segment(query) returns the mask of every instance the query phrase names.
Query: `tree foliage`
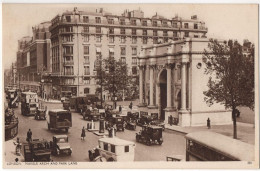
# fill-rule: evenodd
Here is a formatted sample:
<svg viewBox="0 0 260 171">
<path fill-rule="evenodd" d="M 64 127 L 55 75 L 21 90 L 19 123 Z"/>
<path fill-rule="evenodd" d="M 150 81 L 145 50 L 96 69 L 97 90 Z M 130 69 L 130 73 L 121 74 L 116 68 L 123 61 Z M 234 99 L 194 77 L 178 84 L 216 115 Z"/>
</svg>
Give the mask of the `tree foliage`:
<svg viewBox="0 0 260 171">
<path fill-rule="evenodd" d="M 206 65 L 205 73 L 211 76 L 210 77 L 208 83 L 208 90 L 204 92 L 205 97 L 205 101 L 210 105 L 216 102 L 217 103 L 224 104 L 226 108 L 232 109 L 232 115 L 234 127 L 234 138 L 236 138 L 236 120 L 235 113 L 237 106 L 247 106 L 254 110 L 254 45 L 249 42 L 244 42 L 243 46 L 236 41 L 229 40 L 228 42 L 219 42 L 216 40 L 211 40 L 208 46 L 208 50 L 204 50 L 204 56 L 203 60 Z"/>
<path fill-rule="evenodd" d="M 102 86 L 104 91 L 108 91 L 111 96 L 113 97 L 117 96 L 119 92 L 123 90 L 128 86 L 130 78 L 128 74 L 127 64 L 124 62 L 120 60 L 115 60 L 114 57 L 110 57 L 103 59 L 104 60 L 97 62 L 99 63 L 97 66 L 97 74 L 96 81 L 97 79 L 97 84 L 100 85 L 97 90 L 100 94 L 101 90 L 100 88 L 102 84 Z"/>
</svg>

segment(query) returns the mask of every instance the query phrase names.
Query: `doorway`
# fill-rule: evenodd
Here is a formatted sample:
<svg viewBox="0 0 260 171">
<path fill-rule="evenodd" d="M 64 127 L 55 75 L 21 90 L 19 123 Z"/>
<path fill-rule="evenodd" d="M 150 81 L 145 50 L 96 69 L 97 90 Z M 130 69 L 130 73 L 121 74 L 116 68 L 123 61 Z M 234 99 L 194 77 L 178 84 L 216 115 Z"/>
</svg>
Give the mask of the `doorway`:
<svg viewBox="0 0 260 171">
<path fill-rule="evenodd" d="M 165 109 L 167 106 L 167 71 L 164 69 L 161 73 L 159 78 L 160 92 L 160 110 L 161 116 L 159 117 L 163 120 L 165 120 Z"/>
</svg>

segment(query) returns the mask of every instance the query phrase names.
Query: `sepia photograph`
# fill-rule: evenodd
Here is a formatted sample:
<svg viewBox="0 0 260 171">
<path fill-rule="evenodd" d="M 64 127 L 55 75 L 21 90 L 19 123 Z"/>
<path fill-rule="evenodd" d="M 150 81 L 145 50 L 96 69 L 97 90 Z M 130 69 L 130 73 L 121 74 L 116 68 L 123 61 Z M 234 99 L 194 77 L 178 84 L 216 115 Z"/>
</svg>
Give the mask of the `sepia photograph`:
<svg viewBox="0 0 260 171">
<path fill-rule="evenodd" d="M 255 169 L 259 168 L 259 113 L 258 74 L 259 4 L 179 4 L 159 3 L 77 3 L 73 4 L 53 3 L 2 3 L 2 10 L 2 119 L 2 156 L 3 168 L 29 169 L 42 168 L 72 168 L 110 168 L 132 169 L 139 168 L 176 169 L 180 168 L 193 169 Z"/>
</svg>

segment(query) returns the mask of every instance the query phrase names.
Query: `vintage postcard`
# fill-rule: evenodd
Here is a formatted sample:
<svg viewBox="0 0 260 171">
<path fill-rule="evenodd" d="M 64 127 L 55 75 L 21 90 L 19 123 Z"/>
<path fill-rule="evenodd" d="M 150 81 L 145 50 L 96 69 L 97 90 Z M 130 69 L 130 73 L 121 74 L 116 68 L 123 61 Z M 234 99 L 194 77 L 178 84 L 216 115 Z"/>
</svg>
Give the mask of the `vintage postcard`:
<svg viewBox="0 0 260 171">
<path fill-rule="evenodd" d="M 259 168 L 259 138 L 258 73 L 258 45 L 259 31 L 258 4 L 138 4 L 28 4 L 3 3 L 2 8 L 2 50 L 2 72 L 3 78 L 2 87 L 3 139 L 2 161 L 4 168 L 133 168 L 203 169 L 220 168 L 230 169 Z"/>
</svg>

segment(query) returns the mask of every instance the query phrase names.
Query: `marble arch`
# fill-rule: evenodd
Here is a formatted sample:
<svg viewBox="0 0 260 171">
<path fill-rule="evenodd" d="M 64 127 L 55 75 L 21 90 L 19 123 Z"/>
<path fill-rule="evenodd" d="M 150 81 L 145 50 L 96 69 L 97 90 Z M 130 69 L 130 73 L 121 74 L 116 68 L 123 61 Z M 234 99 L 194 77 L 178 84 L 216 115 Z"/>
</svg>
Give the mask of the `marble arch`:
<svg viewBox="0 0 260 171">
<path fill-rule="evenodd" d="M 158 113 L 160 118 L 167 124 L 169 116 L 173 116 L 178 121 L 176 125 L 183 126 L 206 125 L 207 118 L 210 118 L 212 124 L 228 124 L 232 122 L 230 110 L 226 110 L 224 106 L 219 104 L 216 104 L 210 107 L 204 102 L 204 97 L 203 93 L 207 88 L 208 76 L 204 74 L 202 58 L 204 49 L 207 48 L 209 40 L 205 38 L 189 38 L 164 44 L 160 44 L 148 47 L 143 47 L 139 56 L 138 55 L 139 63 L 139 109 L 141 111 L 147 111 L 149 114 L 154 113 Z"/>
</svg>

